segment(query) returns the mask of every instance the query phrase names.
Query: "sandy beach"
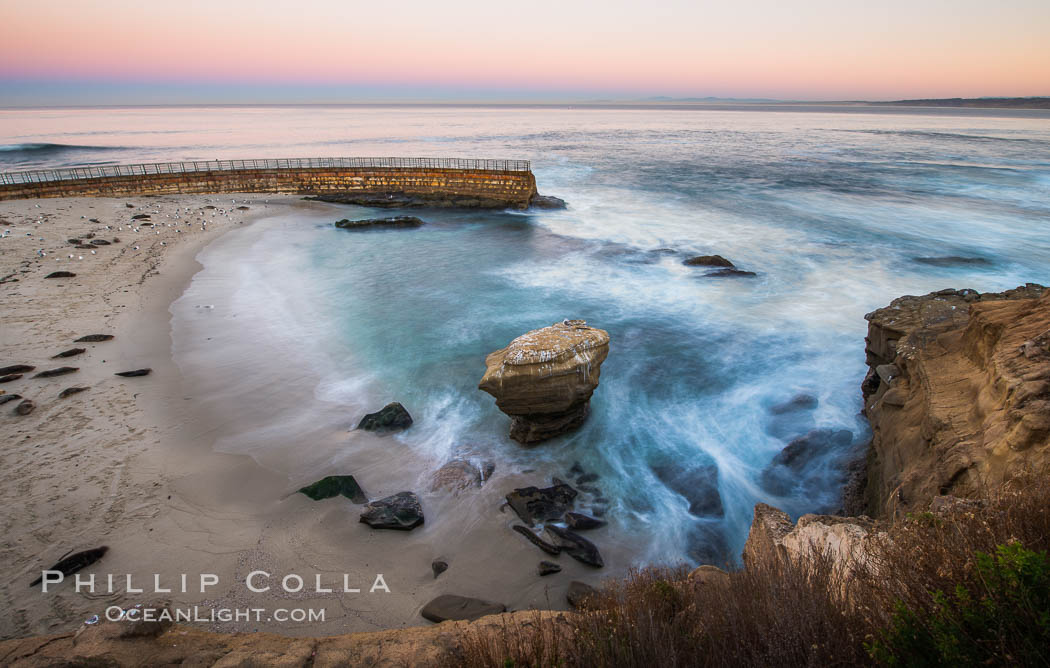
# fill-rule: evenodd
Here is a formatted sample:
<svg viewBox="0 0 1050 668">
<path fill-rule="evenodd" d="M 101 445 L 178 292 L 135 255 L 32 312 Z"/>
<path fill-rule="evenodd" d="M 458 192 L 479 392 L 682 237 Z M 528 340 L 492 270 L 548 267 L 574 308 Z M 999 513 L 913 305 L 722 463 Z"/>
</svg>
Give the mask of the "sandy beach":
<svg viewBox="0 0 1050 668">
<path fill-rule="evenodd" d="M 357 459 L 353 473 L 366 480 L 371 499 L 414 488 L 424 500 L 428 524 L 412 533 L 373 530 L 356 520 L 360 507 L 341 497 L 315 502 L 294 491 L 307 482 L 257 464 L 251 457 L 213 451 L 217 437 L 246 428 L 194 398 L 194 386 L 172 360 L 171 307 L 198 270 L 197 253 L 225 233 L 262 218 L 325 205 L 292 198 L 228 195 L 103 199 L 57 199 L 0 203 L 2 325 L 0 329 L 0 366 L 22 364 L 37 367 L 0 388 L 35 402 L 34 411 L 19 416 L 14 400 L 0 408 L 0 498 L 5 499 L 0 554 L 7 575 L 0 586 L 0 604 L 10 611 L 0 622 L 0 639 L 71 630 L 108 607 L 160 600 L 203 610 L 241 608 L 325 610 L 324 621 L 210 620 L 198 627 L 224 631 L 263 631 L 313 636 L 421 625 L 420 607 L 439 593 L 452 593 L 498 600 L 512 609 L 564 607 L 564 589 L 572 578 L 597 581 L 598 573 L 564 558 L 560 578 L 537 578 L 534 565 L 545 555 L 507 530 L 515 518 L 497 511 L 505 491 L 541 481 L 514 475 L 463 496 L 430 493 L 416 476 L 433 468 L 404 451 L 397 462 Z M 107 545 L 106 557 L 82 573 L 98 575 L 96 592 L 74 591 L 72 577 L 46 593 L 28 584 L 65 554 Z M 346 432 L 295 447 L 345 448 Z M 284 592 L 282 577 L 298 573 L 306 583 L 301 593 Z M 35 373 L 66 365 L 78 371 L 53 378 L 34 378 Z M 439 558 L 452 562 L 450 571 L 435 580 L 430 563 Z M 80 344 L 73 340 L 91 334 L 112 334 L 112 341 Z M 267 592 L 249 592 L 244 580 L 251 571 L 266 571 L 253 582 Z M 69 239 L 110 241 L 93 249 L 76 249 Z M 150 368 L 148 376 L 123 378 L 114 373 Z M 200 591 L 201 574 L 214 574 L 219 582 Z M 500 564 L 482 547 L 500 544 Z M 86 350 L 65 359 L 52 357 L 77 346 Z M 44 278 L 53 271 L 74 272 L 75 278 Z M 58 394 L 71 386 L 86 389 L 61 399 Z M 259 388 L 263 402 L 280 388 Z M 387 587 L 370 592 L 380 573 Z M 456 507 L 492 510 L 464 515 Z M 347 414 L 348 428 L 360 416 Z M 112 592 L 105 578 L 114 575 Z"/>
</svg>

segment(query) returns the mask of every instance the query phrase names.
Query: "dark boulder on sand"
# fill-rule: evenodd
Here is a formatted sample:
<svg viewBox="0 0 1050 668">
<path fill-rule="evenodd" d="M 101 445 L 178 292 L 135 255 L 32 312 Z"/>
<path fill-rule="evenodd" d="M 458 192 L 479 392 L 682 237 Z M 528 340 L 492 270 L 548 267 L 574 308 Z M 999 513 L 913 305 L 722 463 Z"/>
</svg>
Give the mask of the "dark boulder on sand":
<svg viewBox="0 0 1050 668">
<path fill-rule="evenodd" d="M 69 278 L 77 276 L 75 273 L 67 271 L 55 271 L 45 276 L 46 279 L 61 278 Z"/>
<path fill-rule="evenodd" d="M 735 266 L 731 261 L 719 255 L 706 255 L 702 256 L 697 256 L 689 258 L 683 261 L 683 264 L 687 266 L 694 266 L 717 267 L 731 268 Z"/>
<path fill-rule="evenodd" d="M 603 560 L 596 546 L 587 539 L 571 531 L 555 526 L 548 526 L 547 529 L 557 537 L 561 550 L 567 553 L 578 561 L 593 567 L 600 568 L 604 566 Z"/>
<path fill-rule="evenodd" d="M 448 563 L 442 560 L 433 560 L 431 566 L 433 574 L 435 579 L 449 568 Z"/>
<path fill-rule="evenodd" d="M 533 486 L 515 489 L 510 493 L 506 495 L 507 502 L 526 525 L 533 526 L 538 522 L 560 520 L 571 507 L 577 495 L 577 491 L 565 483 L 560 483 L 547 488 L 538 488 Z"/>
<path fill-rule="evenodd" d="M 554 196 L 535 194 L 528 205 L 532 208 L 543 209 L 567 209 L 567 202 L 560 198 Z"/>
<path fill-rule="evenodd" d="M 546 561 L 540 561 L 538 565 L 538 574 L 541 576 L 545 576 L 561 572 L 562 568 L 560 565 L 554 562 Z"/>
<path fill-rule="evenodd" d="M 410 530 L 424 523 L 424 515 L 418 498 L 413 492 L 405 491 L 382 499 L 368 503 L 364 511 L 360 516 L 360 521 L 376 529 Z"/>
<path fill-rule="evenodd" d="M 467 621 L 477 619 L 484 616 L 506 612 L 506 605 L 479 599 L 449 594 L 444 594 L 428 602 L 421 610 L 421 614 L 425 619 L 438 623 L 448 620 L 460 620 Z"/>
<path fill-rule="evenodd" d="M 47 378 L 56 377 L 73 373 L 78 371 L 80 368 L 72 367 L 61 367 L 54 369 L 46 370 L 36 374 L 32 378 Z"/>
<path fill-rule="evenodd" d="M 314 500 L 321 500 L 340 495 L 345 497 L 358 504 L 364 504 L 368 502 L 368 497 L 352 475 L 337 475 L 326 477 L 310 485 L 301 488 L 297 491 Z"/>
<path fill-rule="evenodd" d="M 412 425 L 413 421 L 410 415 L 403 405 L 398 402 L 391 402 L 378 411 L 364 416 L 358 424 L 357 429 L 374 432 L 381 434 L 406 429 Z"/>
<path fill-rule="evenodd" d="M 333 223 L 337 228 L 344 229 L 355 229 L 394 228 L 408 228 L 419 227 L 425 224 L 420 218 L 413 216 L 397 216 L 395 217 L 355 220 L 343 219 Z"/>
</svg>

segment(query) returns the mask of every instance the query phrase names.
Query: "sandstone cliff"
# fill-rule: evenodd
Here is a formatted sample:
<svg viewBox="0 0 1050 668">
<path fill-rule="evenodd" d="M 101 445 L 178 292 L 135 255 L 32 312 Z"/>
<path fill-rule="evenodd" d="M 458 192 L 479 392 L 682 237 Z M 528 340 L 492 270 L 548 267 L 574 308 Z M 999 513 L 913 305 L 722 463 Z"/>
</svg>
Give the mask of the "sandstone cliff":
<svg viewBox="0 0 1050 668">
<path fill-rule="evenodd" d="M 1030 284 L 1002 293 L 978 293 L 972 290 L 946 290 L 919 297 L 905 296 L 866 316 L 869 326 L 866 351 L 869 373 L 863 384 L 864 408 L 874 432 L 868 457 L 864 504 L 868 513 L 880 517 L 926 508 L 935 496 L 947 494 L 970 498 L 994 489 L 1026 467 L 1045 471 L 1050 464 L 1050 290 Z"/>
</svg>

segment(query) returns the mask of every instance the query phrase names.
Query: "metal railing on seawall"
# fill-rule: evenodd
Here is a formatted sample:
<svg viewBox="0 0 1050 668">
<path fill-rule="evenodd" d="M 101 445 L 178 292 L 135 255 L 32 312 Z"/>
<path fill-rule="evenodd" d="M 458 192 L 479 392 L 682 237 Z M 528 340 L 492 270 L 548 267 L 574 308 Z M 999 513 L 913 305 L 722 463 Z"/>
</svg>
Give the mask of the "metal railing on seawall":
<svg viewBox="0 0 1050 668">
<path fill-rule="evenodd" d="M 108 165 L 22 171 L 0 173 L 0 184 L 6 185 L 129 176 L 224 171 L 326 168 L 331 169 L 353 168 L 402 169 L 450 169 L 519 172 L 531 172 L 531 165 L 529 160 L 501 160 L 446 158 L 357 158 L 309 158 L 195 161 L 164 163 L 146 163 L 126 165 Z"/>
</svg>

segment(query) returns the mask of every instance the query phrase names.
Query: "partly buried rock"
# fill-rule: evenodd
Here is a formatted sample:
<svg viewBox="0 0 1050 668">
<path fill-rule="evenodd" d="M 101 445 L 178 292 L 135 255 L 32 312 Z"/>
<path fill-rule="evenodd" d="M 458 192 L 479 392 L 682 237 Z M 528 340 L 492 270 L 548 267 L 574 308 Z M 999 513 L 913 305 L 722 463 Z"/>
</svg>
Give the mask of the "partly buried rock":
<svg viewBox="0 0 1050 668">
<path fill-rule="evenodd" d="M 56 377 L 76 372 L 80 369 L 79 368 L 73 367 L 60 367 L 56 369 L 46 370 L 36 374 L 33 378 L 47 378 Z"/>
<path fill-rule="evenodd" d="M 514 525 L 512 529 L 522 535 L 532 543 L 548 554 L 557 555 L 561 553 L 561 547 L 547 542 L 538 536 L 530 529 L 522 525 Z"/>
<path fill-rule="evenodd" d="M 554 196 L 535 194 L 530 201 L 529 206 L 533 208 L 544 209 L 567 209 L 567 202 L 560 198 Z"/>
<path fill-rule="evenodd" d="M 488 615 L 506 612 L 506 605 L 478 599 L 449 594 L 444 594 L 428 602 L 421 611 L 421 615 L 427 620 L 439 623 L 448 620 L 473 620 Z"/>
<path fill-rule="evenodd" d="M 358 504 L 364 504 L 368 502 L 368 497 L 352 475 L 338 475 L 326 477 L 310 485 L 300 488 L 299 492 L 316 501 L 339 495 L 343 496 Z"/>
<path fill-rule="evenodd" d="M 49 274 L 44 277 L 48 279 L 57 278 L 69 278 L 77 276 L 74 272 L 64 271 L 56 271 Z"/>
<path fill-rule="evenodd" d="M 465 459 L 457 459 L 449 462 L 433 473 L 431 485 L 431 491 L 445 490 L 456 493 L 472 488 L 481 487 L 485 478 L 484 471 Z M 486 463 L 482 467 L 490 472 L 495 469 L 493 465 Z"/>
<path fill-rule="evenodd" d="M 398 216 L 394 217 L 372 219 L 354 220 L 343 219 L 335 222 L 335 227 L 343 229 L 369 229 L 391 227 L 400 228 L 419 227 L 425 224 L 420 218 L 413 216 Z"/>
<path fill-rule="evenodd" d="M 571 507 L 577 495 L 577 491 L 565 483 L 560 483 L 547 488 L 539 488 L 532 486 L 524 488 L 519 488 L 506 495 L 508 504 L 528 526 L 533 526 L 538 522 L 560 520 Z"/>
<path fill-rule="evenodd" d="M 703 256 L 697 256 L 689 258 L 683 261 L 683 265 L 690 266 L 718 267 L 731 268 L 735 266 L 731 261 L 719 255 L 705 255 Z"/>
<path fill-rule="evenodd" d="M 379 500 L 368 503 L 360 518 L 360 522 L 366 523 L 373 528 L 380 529 L 410 530 L 424 523 L 424 515 L 418 498 L 414 493 L 406 491 Z"/>
<path fill-rule="evenodd" d="M 380 411 L 365 415 L 358 424 L 357 429 L 383 434 L 405 429 L 412 425 L 413 421 L 410 415 L 403 405 L 397 402 L 393 402 L 383 407 Z"/>
<path fill-rule="evenodd" d="M 567 320 L 544 328 L 534 330 L 516 338 L 505 348 L 486 356 L 486 371 L 478 387 L 495 397 L 498 408 L 512 418 L 510 437 L 524 445 L 540 442 L 579 427 L 588 415 L 590 398 L 599 383 L 600 367 L 608 354 L 609 335 L 606 331 L 587 326 L 584 320 Z"/>
<path fill-rule="evenodd" d="M 431 566 L 433 574 L 435 579 L 441 574 L 447 570 L 449 566 L 447 562 L 440 560 L 433 560 Z"/>
<path fill-rule="evenodd" d="M 571 531 L 551 525 L 546 528 L 556 536 L 563 551 L 582 563 L 593 567 L 600 568 L 604 566 L 603 560 L 596 546 L 588 540 Z"/>
<path fill-rule="evenodd" d="M 580 581 L 571 581 L 566 594 L 568 603 L 574 608 L 580 609 L 586 607 L 589 599 L 599 593 L 595 588 Z"/>
<path fill-rule="evenodd" d="M 538 569 L 538 574 L 541 576 L 545 576 L 558 573 L 562 570 L 561 566 L 557 563 L 543 560 L 539 562 Z"/>
<path fill-rule="evenodd" d="M 148 375 L 152 372 L 150 368 L 145 368 L 141 369 L 115 373 L 115 375 L 122 377 L 139 377 Z"/>
</svg>

